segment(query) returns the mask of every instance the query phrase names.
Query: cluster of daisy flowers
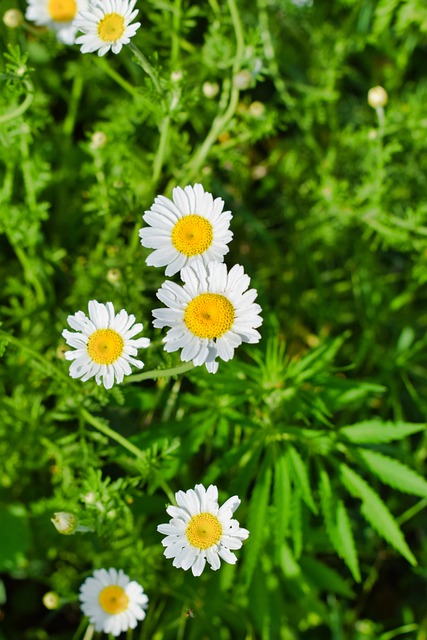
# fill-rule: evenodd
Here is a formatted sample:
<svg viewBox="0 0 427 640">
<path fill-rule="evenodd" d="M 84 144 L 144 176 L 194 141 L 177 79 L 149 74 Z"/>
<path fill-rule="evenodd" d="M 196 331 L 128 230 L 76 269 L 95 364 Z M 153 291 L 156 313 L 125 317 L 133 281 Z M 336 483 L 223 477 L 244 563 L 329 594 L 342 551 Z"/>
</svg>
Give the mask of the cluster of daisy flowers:
<svg viewBox="0 0 427 640">
<path fill-rule="evenodd" d="M 241 343 L 257 343 L 261 337 L 257 329 L 262 323 L 260 306 L 255 302 L 257 291 L 249 288 L 250 279 L 241 265 L 234 265 L 229 271 L 223 261 L 232 237 L 229 226 L 232 215 L 230 211 L 223 211 L 224 203 L 221 198 L 215 198 L 199 184 L 183 188 L 175 187 L 171 200 L 163 196 L 156 197 L 151 209 L 145 212 L 143 219 L 149 225 L 139 230 L 142 245 L 153 250 L 146 260 L 148 265 L 166 268 L 166 275 L 171 276 L 180 273 L 182 285 L 170 280 L 164 281 L 156 296 L 166 306 L 153 310 L 153 327 L 158 328 L 169 327 L 163 341 L 166 352 L 181 351 L 180 356 L 183 362 L 192 362 L 194 366 L 205 365 L 210 374 L 218 371 L 218 358 L 227 361 L 233 358 L 234 351 Z M 116 315 L 112 303 L 103 304 L 93 300 L 89 302 L 89 318 L 82 310 L 68 317 L 68 323 L 74 331 L 64 330 L 63 337 L 74 350 L 65 352 L 65 358 L 72 361 L 70 375 L 85 381 L 92 377 L 108 389 L 131 373 L 131 365 L 142 368 L 143 362 L 135 358 L 138 349 L 149 347 L 149 338 L 136 337 L 144 327 L 123 309 Z"/>
<path fill-rule="evenodd" d="M 140 26 L 140 22 L 133 22 L 139 12 L 135 8 L 136 0 L 27 0 L 26 18 L 37 25 L 46 27 L 56 32 L 59 41 L 68 45 L 76 44 L 81 45 L 81 53 L 98 52 L 99 57 L 111 50 L 115 54 L 119 53 L 124 45 L 128 44 Z M 76 37 L 79 30 L 83 34 Z"/>
<path fill-rule="evenodd" d="M 214 571 L 220 569 L 221 559 L 230 564 L 236 564 L 237 558 L 233 551 L 241 548 L 243 541 L 249 537 L 249 531 L 239 526 L 233 515 L 240 503 L 238 496 L 230 497 L 220 508 L 218 502 L 218 488 L 211 484 L 206 490 L 203 485 L 199 484 L 186 492 L 178 491 L 175 495 L 177 506 L 169 506 L 166 511 L 171 517 L 169 523 L 158 525 L 157 530 L 166 536 L 161 542 L 165 548 L 164 555 L 168 558 L 173 558 L 173 566 L 187 570 L 191 568 L 192 574 L 196 577 L 201 575 L 207 562 Z M 82 612 L 94 626 L 95 631 L 103 632 L 116 636 L 129 629 L 133 629 L 145 618 L 148 605 L 148 598 L 141 585 L 132 580 L 121 570 L 112 568 L 95 570 L 92 576 L 88 577 L 81 586 L 79 597 Z"/>
</svg>

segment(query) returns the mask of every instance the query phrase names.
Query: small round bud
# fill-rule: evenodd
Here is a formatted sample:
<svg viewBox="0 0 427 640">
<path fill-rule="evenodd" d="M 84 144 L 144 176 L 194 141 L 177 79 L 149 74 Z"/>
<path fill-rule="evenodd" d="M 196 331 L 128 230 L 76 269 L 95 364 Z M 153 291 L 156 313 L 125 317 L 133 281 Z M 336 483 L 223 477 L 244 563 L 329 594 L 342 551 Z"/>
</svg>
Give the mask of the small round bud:
<svg viewBox="0 0 427 640">
<path fill-rule="evenodd" d="M 20 27 L 24 21 L 24 17 L 23 13 L 19 10 L 15 9 L 9 9 L 4 13 L 3 17 L 3 21 L 6 26 L 11 29 Z"/>
<path fill-rule="evenodd" d="M 104 132 L 100 131 L 95 131 L 97 132 L 94 132 L 91 138 L 90 146 L 92 150 L 96 149 L 101 148 L 105 145 L 107 141 L 107 137 Z"/>
<path fill-rule="evenodd" d="M 262 102 L 258 101 L 255 101 L 250 104 L 249 109 L 250 114 L 256 118 L 261 118 L 265 111 L 265 106 Z"/>
<path fill-rule="evenodd" d="M 261 164 L 253 167 L 251 174 L 252 179 L 256 180 L 260 180 L 264 178 L 267 175 L 268 171 L 266 166 Z"/>
<path fill-rule="evenodd" d="M 368 91 L 368 98 L 367 96 L 368 103 L 371 107 L 376 109 L 379 107 L 383 107 L 387 104 L 388 100 L 388 95 L 385 89 L 381 86 L 375 86 Z"/>
<path fill-rule="evenodd" d="M 118 283 L 116 282 L 120 281 L 122 275 L 120 270 L 115 268 L 112 268 L 108 270 L 106 277 L 109 282 L 113 284 Z"/>
<path fill-rule="evenodd" d="M 56 529 L 60 534 L 65 535 L 71 535 L 75 533 L 77 528 L 77 520 L 75 516 L 71 513 L 67 512 L 59 512 L 55 513 L 54 512 L 54 516 L 51 520 Z"/>
<path fill-rule="evenodd" d="M 65 354 L 69 349 L 67 345 L 65 344 L 61 344 L 57 347 L 56 352 L 56 356 L 60 359 L 65 360 Z"/>
<path fill-rule="evenodd" d="M 58 608 L 59 604 L 59 597 L 57 593 L 52 591 L 45 593 L 42 599 L 44 606 L 49 610 L 53 610 Z"/>
<path fill-rule="evenodd" d="M 219 86 L 217 83 L 205 82 L 202 87 L 203 94 L 208 98 L 211 99 L 215 97 L 219 92 Z"/>
<path fill-rule="evenodd" d="M 183 75 L 182 71 L 178 70 L 177 71 L 173 71 L 171 74 L 171 78 L 172 82 L 177 83 L 181 81 L 183 77 Z"/>
<path fill-rule="evenodd" d="M 243 90 L 248 89 L 251 83 L 252 78 L 250 72 L 247 70 L 243 70 L 236 74 L 233 78 L 233 84 L 236 89 Z"/>
<path fill-rule="evenodd" d="M 97 497 L 96 493 L 92 491 L 88 491 L 83 497 L 84 502 L 85 502 L 88 504 L 95 504 Z"/>
</svg>

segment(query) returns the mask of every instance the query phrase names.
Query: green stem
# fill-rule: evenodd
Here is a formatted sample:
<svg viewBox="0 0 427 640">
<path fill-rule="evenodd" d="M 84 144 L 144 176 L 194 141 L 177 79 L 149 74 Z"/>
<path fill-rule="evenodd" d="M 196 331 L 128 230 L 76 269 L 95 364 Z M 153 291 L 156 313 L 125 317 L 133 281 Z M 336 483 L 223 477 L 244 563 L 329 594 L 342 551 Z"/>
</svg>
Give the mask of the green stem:
<svg viewBox="0 0 427 640">
<path fill-rule="evenodd" d="M 426 508 L 427 504 L 427 499 L 424 498 L 407 510 L 397 518 L 397 521 L 400 526 L 412 518 L 416 515 L 421 511 Z"/>
<path fill-rule="evenodd" d="M 63 131 L 65 135 L 70 136 L 72 135 L 74 128 L 78 111 L 78 108 L 83 89 L 83 76 L 78 73 L 74 78 L 71 93 L 71 98 L 69 102 L 68 109 L 66 116 L 63 123 Z"/>
<path fill-rule="evenodd" d="M 94 636 L 94 625 L 90 624 L 89 624 L 86 631 L 84 636 L 82 640 L 92 640 L 93 634 Z"/>
<path fill-rule="evenodd" d="M 73 636 L 72 640 L 79 640 L 79 639 L 83 633 L 83 631 L 87 624 L 87 620 L 84 616 L 81 620 L 79 625 L 74 635 Z"/>
<path fill-rule="evenodd" d="M 170 120 L 170 116 L 168 115 L 163 118 L 160 128 L 160 138 L 158 147 L 154 162 L 153 168 L 153 172 L 152 181 L 153 186 L 157 184 L 161 171 L 166 151 L 169 131 Z"/>
<path fill-rule="evenodd" d="M 86 422 L 90 424 L 100 432 L 116 442 L 140 459 L 144 457 L 142 451 L 117 432 L 106 425 L 84 408 L 80 408 L 80 415 Z"/>
<path fill-rule="evenodd" d="M 137 46 L 134 43 L 130 42 L 128 46 L 133 53 L 138 63 L 151 79 L 158 93 L 163 97 L 163 91 L 160 85 L 158 78 L 154 69 L 147 59 Z"/>
<path fill-rule="evenodd" d="M 95 60 L 99 67 L 111 78 L 120 86 L 131 95 L 135 98 L 138 94 L 138 90 L 134 87 L 128 82 L 118 73 L 113 69 L 105 58 L 100 57 L 96 57 Z"/>
<path fill-rule="evenodd" d="M 213 121 L 211 128 L 201 146 L 188 164 L 184 174 L 185 178 L 184 181 L 190 181 L 198 172 L 211 148 L 217 139 L 220 133 L 224 131 L 235 112 L 238 105 L 239 95 L 239 90 L 232 82 L 228 105 L 223 113 L 220 113 Z M 244 53 L 244 41 L 243 30 L 235 0 L 227 0 L 236 38 L 236 53 L 234 59 L 232 71 L 234 77 L 240 68 Z M 229 90 L 226 86 L 224 90 Z"/>
<path fill-rule="evenodd" d="M 34 96 L 32 84 L 28 81 L 25 81 L 24 84 L 28 92 L 23 102 L 19 106 L 4 114 L 0 118 L 0 125 L 6 122 L 17 118 L 23 114 L 30 106 L 33 100 Z"/>
<path fill-rule="evenodd" d="M 149 371 L 139 374 L 130 375 L 125 378 L 124 383 L 139 382 L 144 380 L 155 379 L 162 377 L 170 377 L 184 373 L 189 371 L 194 368 L 193 362 L 186 362 L 174 368 L 159 370 L 153 370 Z"/>
</svg>

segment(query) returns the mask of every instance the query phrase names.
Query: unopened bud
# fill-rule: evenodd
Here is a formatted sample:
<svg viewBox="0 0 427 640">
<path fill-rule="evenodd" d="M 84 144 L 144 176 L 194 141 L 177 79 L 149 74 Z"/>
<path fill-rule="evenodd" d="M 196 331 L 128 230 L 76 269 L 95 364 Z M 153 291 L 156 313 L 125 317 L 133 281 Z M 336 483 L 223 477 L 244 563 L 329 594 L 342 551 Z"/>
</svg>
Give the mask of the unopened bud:
<svg viewBox="0 0 427 640">
<path fill-rule="evenodd" d="M 262 102 L 258 101 L 255 101 L 251 103 L 249 107 L 249 111 L 251 115 L 257 118 L 261 117 L 264 114 L 265 110 L 265 106 Z"/>
<path fill-rule="evenodd" d="M 121 273 L 120 269 L 112 268 L 107 271 L 107 273 L 106 277 L 109 282 L 113 284 L 117 283 L 121 278 Z"/>
<path fill-rule="evenodd" d="M 233 83 L 234 87 L 240 90 L 244 90 L 250 87 L 252 78 L 250 72 L 247 70 L 242 70 L 233 77 Z"/>
<path fill-rule="evenodd" d="M 52 610 L 57 609 L 59 605 L 59 597 L 57 593 L 52 591 L 45 593 L 42 599 L 44 605 L 47 609 Z"/>
<path fill-rule="evenodd" d="M 381 86 L 375 86 L 368 91 L 368 104 L 373 108 L 383 107 L 387 104 L 388 100 L 388 95 L 385 89 Z"/>
<path fill-rule="evenodd" d="M 4 13 L 3 17 L 3 21 L 6 26 L 12 29 L 17 28 L 22 25 L 24 21 L 24 17 L 22 12 L 16 9 L 9 9 Z"/>
<path fill-rule="evenodd" d="M 75 533 L 77 529 L 77 518 L 72 513 L 66 512 L 56 512 L 51 520 L 56 529 L 60 534 L 65 535 L 70 535 Z"/>
<path fill-rule="evenodd" d="M 173 71 L 171 74 L 171 81 L 177 83 L 181 81 L 183 77 L 183 75 L 182 71 L 178 70 L 177 71 Z"/>
<path fill-rule="evenodd" d="M 212 99 L 213 98 L 219 93 L 219 86 L 217 83 L 205 82 L 202 87 L 203 94 L 208 98 Z"/>
<path fill-rule="evenodd" d="M 95 132 L 94 132 L 91 138 L 90 147 L 94 150 L 102 147 L 106 144 L 107 140 L 107 137 L 105 133 L 101 131 L 97 131 Z"/>
</svg>

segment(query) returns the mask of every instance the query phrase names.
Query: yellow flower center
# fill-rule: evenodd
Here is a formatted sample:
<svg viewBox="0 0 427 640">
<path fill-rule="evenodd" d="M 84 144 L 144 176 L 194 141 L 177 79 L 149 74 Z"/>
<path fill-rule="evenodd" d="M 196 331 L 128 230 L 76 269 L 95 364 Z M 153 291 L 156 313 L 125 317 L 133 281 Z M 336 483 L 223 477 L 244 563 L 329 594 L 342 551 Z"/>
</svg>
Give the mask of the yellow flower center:
<svg viewBox="0 0 427 640">
<path fill-rule="evenodd" d="M 124 341 L 120 334 L 111 329 L 98 329 L 90 336 L 87 347 L 88 354 L 94 363 L 106 365 L 114 363 L 119 358 L 123 351 L 124 345 Z"/>
<path fill-rule="evenodd" d="M 191 300 L 186 309 L 184 315 L 184 321 L 188 329 L 196 336 L 202 338 L 218 338 L 231 329 L 235 316 L 234 306 L 226 297 L 220 294 L 203 293 Z"/>
<path fill-rule="evenodd" d="M 75 17 L 77 9 L 77 5 L 75 0 L 49 0 L 48 7 L 48 11 L 50 16 L 54 21 L 61 22 L 67 22 L 71 21 Z"/>
<path fill-rule="evenodd" d="M 196 214 L 190 214 L 179 219 L 172 231 L 172 243 L 178 251 L 188 256 L 198 255 L 206 251 L 212 243 L 213 237 L 213 231 L 211 223 L 205 218 Z"/>
<path fill-rule="evenodd" d="M 192 516 L 186 530 L 186 536 L 191 545 L 200 549 L 208 549 L 213 545 L 218 543 L 222 535 L 222 526 L 217 517 L 207 512 Z"/>
<path fill-rule="evenodd" d="M 105 15 L 103 19 L 98 23 L 98 34 L 101 40 L 105 42 L 116 42 L 123 34 L 125 30 L 124 22 L 124 18 L 119 14 L 115 13 L 111 13 Z"/>
<path fill-rule="evenodd" d="M 102 609 L 107 613 L 111 615 L 120 614 L 127 610 L 129 602 L 129 598 L 121 587 L 115 585 L 111 585 L 102 589 L 99 595 L 99 603 Z"/>
</svg>

